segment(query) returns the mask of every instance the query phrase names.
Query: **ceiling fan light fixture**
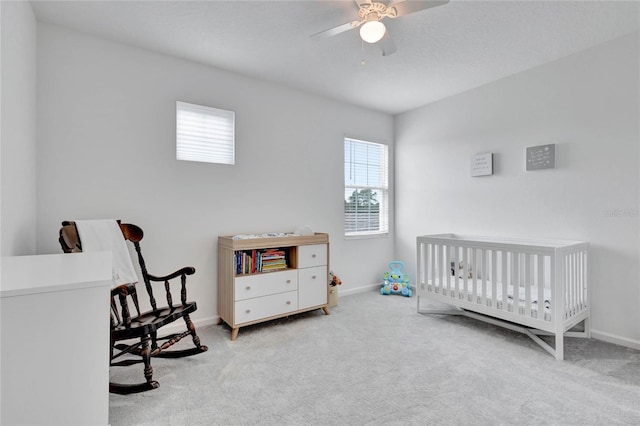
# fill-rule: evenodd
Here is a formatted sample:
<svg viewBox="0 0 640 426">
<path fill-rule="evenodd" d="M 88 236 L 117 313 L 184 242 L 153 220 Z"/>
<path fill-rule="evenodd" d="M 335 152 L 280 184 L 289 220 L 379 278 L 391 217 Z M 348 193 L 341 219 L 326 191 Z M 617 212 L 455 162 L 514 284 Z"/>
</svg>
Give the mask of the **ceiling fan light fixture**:
<svg viewBox="0 0 640 426">
<path fill-rule="evenodd" d="M 379 41 L 385 35 L 386 29 L 383 23 L 377 20 L 375 21 L 369 21 L 363 24 L 360 29 L 360 35 L 363 41 L 370 43 L 375 43 Z"/>
</svg>

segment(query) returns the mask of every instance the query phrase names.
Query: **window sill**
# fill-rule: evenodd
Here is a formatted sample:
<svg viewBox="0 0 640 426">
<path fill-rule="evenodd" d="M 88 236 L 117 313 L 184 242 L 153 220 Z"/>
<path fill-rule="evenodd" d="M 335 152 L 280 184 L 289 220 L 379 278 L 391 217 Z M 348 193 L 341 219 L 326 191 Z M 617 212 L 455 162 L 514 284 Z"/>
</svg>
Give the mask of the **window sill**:
<svg viewBox="0 0 640 426">
<path fill-rule="evenodd" d="M 344 236 L 345 240 L 369 239 L 382 238 L 386 238 L 390 235 L 389 234 L 388 232 L 383 232 L 379 233 L 370 233 L 352 234 L 346 235 Z"/>
</svg>

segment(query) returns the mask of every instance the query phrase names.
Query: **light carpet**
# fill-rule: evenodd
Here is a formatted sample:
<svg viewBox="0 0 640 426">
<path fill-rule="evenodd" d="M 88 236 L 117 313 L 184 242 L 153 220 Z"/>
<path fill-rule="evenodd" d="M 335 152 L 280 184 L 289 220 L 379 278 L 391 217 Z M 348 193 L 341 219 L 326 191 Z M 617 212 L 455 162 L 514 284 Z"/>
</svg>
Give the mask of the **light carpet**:
<svg viewBox="0 0 640 426">
<path fill-rule="evenodd" d="M 640 424 L 640 352 L 593 339 L 565 338 L 565 361 L 558 361 L 524 335 L 461 316 L 420 315 L 416 311 L 416 299 L 370 291 L 343 297 L 328 317 L 319 310 L 240 329 L 237 341 L 229 341 L 230 329 L 223 325 L 198 328 L 198 333 L 210 351 L 192 357 L 179 359 L 153 359 L 154 378 L 160 382 L 159 389 L 129 396 L 110 394 L 110 425 L 476 425 L 581 425 Z M 111 369 L 111 380 L 133 382 L 142 380 L 142 369 L 139 365 Z"/>
</svg>

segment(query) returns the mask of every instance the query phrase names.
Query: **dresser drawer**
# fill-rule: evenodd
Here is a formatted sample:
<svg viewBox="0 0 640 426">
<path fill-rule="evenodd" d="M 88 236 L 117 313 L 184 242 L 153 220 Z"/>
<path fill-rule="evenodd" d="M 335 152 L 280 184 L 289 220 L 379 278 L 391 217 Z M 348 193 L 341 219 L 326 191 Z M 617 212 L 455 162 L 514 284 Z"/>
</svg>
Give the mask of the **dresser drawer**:
<svg viewBox="0 0 640 426">
<path fill-rule="evenodd" d="M 296 311 L 298 308 L 297 300 L 298 296 L 297 290 L 289 292 L 254 298 L 235 302 L 235 323 L 236 325 L 286 313 Z"/>
<path fill-rule="evenodd" d="M 234 283 L 234 300 L 236 301 L 259 297 L 274 294 L 297 290 L 298 286 L 298 278 L 297 271 L 293 269 L 289 270 L 237 277 Z"/>
<path fill-rule="evenodd" d="M 315 306 L 326 305 L 328 301 L 328 274 L 326 264 L 325 266 L 321 266 L 299 269 L 298 295 L 299 293 L 298 303 L 299 309 L 303 309 Z"/>
<path fill-rule="evenodd" d="M 298 268 L 305 268 L 324 265 L 327 265 L 327 244 L 315 244 L 313 245 L 304 245 L 298 247 Z"/>
</svg>

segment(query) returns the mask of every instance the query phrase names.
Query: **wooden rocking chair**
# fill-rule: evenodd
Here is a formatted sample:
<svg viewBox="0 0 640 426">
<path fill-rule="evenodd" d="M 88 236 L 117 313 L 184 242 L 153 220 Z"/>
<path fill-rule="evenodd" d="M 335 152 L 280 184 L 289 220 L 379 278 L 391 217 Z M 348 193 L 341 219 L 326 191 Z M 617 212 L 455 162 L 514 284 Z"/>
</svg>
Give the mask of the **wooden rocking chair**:
<svg viewBox="0 0 640 426">
<path fill-rule="evenodd" d="M 197 309 L 196 302 L 187 300 L 186 277 L 195 273 L 194 267 L 185 267 L 166 276 L 155 276 L 148 273 L 141 253 L 140 242 L 144 236 L 141 227 L 130 224 L 123 224 L 117 221 L 125 239 L 133 243 L 137 254 L 140 268 L 152 309 L 148 312 L 140 313 L 135 283 L 121 285 L 111 290 L 111 366 L 126 366 L 143 362 L 145 382 L 134 384 L 109 383 L 109 392 L 127 394 L 150 390 L 159 387 L 159 383 L 152 379 L 151 357 L 177 358 L 197 354 L 208 350 L 207 346 L 202 345 L 189 315 Z M 63 221 L 59 241 L 65 253 L 82 252 L 82 246 L 75 222 Z M 158 338 L 158 329 L 181 318 L 185 321 L 187 331 Z M 164 283 L 167 305 L 159 307 L 153 294 L 152 283 Z M 190 334 L 195 347 L 187 349 L 166 351 L 168 348 Z M 174 304 L 170 288 L 170 281 L 177 278 L 181 281 L 180 303 Z M 136 312 L 136 316 L 131 316 L 128 300 L 132 301 Z M 140 356 L 140 358 L 116 360 L 127 354 Z M 136 338 L 135 343 L 117 343 Z"/>
</svg>

